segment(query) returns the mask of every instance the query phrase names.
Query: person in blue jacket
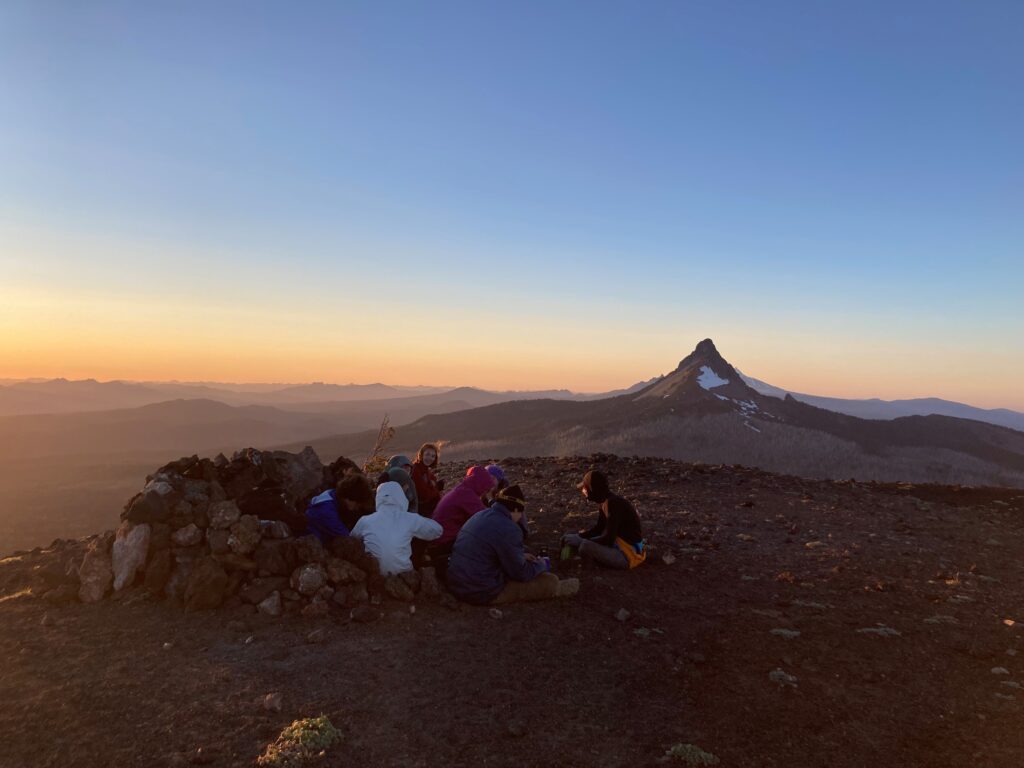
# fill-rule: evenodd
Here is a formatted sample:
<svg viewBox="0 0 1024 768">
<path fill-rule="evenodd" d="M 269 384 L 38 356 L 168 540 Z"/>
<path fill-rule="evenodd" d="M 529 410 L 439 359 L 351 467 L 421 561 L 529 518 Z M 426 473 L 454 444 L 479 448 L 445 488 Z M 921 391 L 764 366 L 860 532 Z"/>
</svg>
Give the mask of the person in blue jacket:
<svg viewBox="0 0 1024 768">
<path fill-rule="evenodd" d="M 519 525 L 525 506 L 525 497 L 518 485 L 512 485 L 499 492 L 490 507 L 473 515 L 462 527 L 454 543 L 447 570 L 448 587 L 456 598 L 472 604 L 483 605 L 538 600 L 575 595 L 579 587 L 578 579 L 561 580 L 550 571 L 550 561 L 526 553 L 523 544 L 523 533 Z"/>
<path fill-rule="evenodd" d="M 338 482 L 337 486 L 314 497 L 305 511 L 308 532 L 317 536 L 323 543 L 329 544 L 332 538 L 349 536 L 351 530 L 362 516 L 373 513 L 375 508 L 375 497 L 368 480 L 362 473 L 352 472 L 347 474 Z"/>
</svg>

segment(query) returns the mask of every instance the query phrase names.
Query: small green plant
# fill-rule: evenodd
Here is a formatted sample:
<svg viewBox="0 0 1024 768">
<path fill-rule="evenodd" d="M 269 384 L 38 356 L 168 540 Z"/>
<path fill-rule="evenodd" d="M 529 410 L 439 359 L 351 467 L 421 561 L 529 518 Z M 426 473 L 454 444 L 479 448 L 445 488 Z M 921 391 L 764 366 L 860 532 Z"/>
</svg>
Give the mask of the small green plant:
<svg viewBox="0 0 1024 768">
<path fill-rule="evenodd" d="M 342 739 L 341 733 L 325 715 L 319 717 L 297 720 L 284 729 L 276 741 L 268 746 L 255 763 L 261 768 L 302 768 L 309 765 L 323 756 L 326 750 Z"/>
<path fill-rule="evenodd" d="M 698 766 L 709 766 L 718 765 L 720 761 L 718 757 L 705 751 L 693 744 L 684 744 L 680 743 L 675 745 L 666 752 L 666 757 L 673 761 L 681 762 L 687 766 L 695 767 Z"/>
</svg>

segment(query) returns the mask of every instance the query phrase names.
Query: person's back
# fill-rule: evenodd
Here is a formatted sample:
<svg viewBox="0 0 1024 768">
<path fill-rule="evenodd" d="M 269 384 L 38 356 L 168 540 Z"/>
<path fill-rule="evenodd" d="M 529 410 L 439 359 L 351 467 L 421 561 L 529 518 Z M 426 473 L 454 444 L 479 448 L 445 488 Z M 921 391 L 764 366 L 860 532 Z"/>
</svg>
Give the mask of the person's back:
<svg viewBox="0 0 1024 768">
<path fill-rule="evenodd" d="M 323 543 L 329 543 L 332 538 L 340 536 L 349 536 L 350 529 L 341 521 L 335 490 L 331 489 L 316 496 L 311 500 L 305 513 L 307 530 L 318 537 Z"/>
<path fill-rule="evenodd" d="M 494 477 L 482 466 L 475 466 L 470 468 L 463 480 L 440 500 L 434 512 L 433 519 L 442 525 L 443 532 L 437 543 L 440 546 L 453 544 L 465 522 L 486 507 L 480 497 L 495 485 Z"/>
<path fill-rule="evenodd" d="M 377 489 L 375 512 L 359 519 L 350 535 L 362 540 L 366 550 L 378 560 L 382 576 L 387 576 L 412 570 L 411 553 L 411 544 L 413 537 L 429 541 L 438 538 L 443 530 L 437 522 L 408 511 L 408 500 L 401 486 L 394 482 L 384 482 Z"/>
<path fill-rule="evenodd" d="M 473 604 L 483 605 L 494 603 L 545 599 L 575 594 L 579 585 L 577 580 L 561 581 L 549 571 L 550 562 L 526 554 L 523 547 L 523 534 L 518 524 L 524 505 L 524 500 L 518 486 L 513 486 L 490 507 L 472 516 L 461 529 L 454 544 L 447 572 L 448 587 L 456 597 Z"/>
</svg>

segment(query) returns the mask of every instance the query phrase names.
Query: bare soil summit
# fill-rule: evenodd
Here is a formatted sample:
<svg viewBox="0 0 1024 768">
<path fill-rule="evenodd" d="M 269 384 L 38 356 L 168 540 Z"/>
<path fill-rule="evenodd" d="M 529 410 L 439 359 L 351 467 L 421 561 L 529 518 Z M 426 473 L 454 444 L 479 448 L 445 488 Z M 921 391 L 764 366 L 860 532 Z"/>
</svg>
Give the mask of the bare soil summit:
<svg viewBox="0 0 1024 768">
<path fill-rule="evenodd" d="M 1016 489 L 809 480 L 740 467 L 602 455 L 501 461 L 528 494 L 533 547 L 554 550 L 561 531 L 581 528 L 595 513 L 573 486 L 587 468 L 604 468 L 616 488 L 637 505 L 653 552 L 647 563 L 628 574 L 585 568 L 576 560 L 560 566 L 583 581 L 576 599 L 503 607 L 500 616 L 416 592 L 411 602 L 390 597 L 378 606 L 329 602 L 327 611 L 265 616 L 237 593 L 225 595 L 219 608 L 184 612 L 169 595 L 146 588 L 146 573 L 94 603 L 42 598 L 68 579 L 66 565 L 102 537 L 11 554 L 0 562 L 0 766 L 100 766 L 251 765 L 287 724 L 299 718 L 327 715 L 342 735 L 319 763 L 326 766 L 622 766 L 684 764 L 685 755 L 712 754 L 727 766 L 1018 766 L 1024 763 L 1024 625 L 1024 492 Z M 449 484 L 463 473 L 464 463 L 443 466 Z"/>
</svg>

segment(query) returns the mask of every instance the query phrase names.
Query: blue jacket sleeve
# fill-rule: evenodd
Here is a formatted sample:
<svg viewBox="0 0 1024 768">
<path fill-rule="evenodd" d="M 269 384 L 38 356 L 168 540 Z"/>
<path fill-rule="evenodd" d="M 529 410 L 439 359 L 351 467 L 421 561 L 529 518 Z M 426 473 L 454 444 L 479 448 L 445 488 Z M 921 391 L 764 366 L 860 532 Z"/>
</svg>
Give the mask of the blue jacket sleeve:
<svg viewBox="0 0 1024 768">
<path fill-rule="evenodd" d="M 508 578 L 515 581 L 525 582 L 531 580 L 547 569 L 542 562 L 530 562 L 525 559 L 522 534 L 521 530 L 513 523 L 515 535 L 509 535 L 501 539 L 501 543 L 496 547 L 498 556 L 502 569 Z"/>
</svg>

